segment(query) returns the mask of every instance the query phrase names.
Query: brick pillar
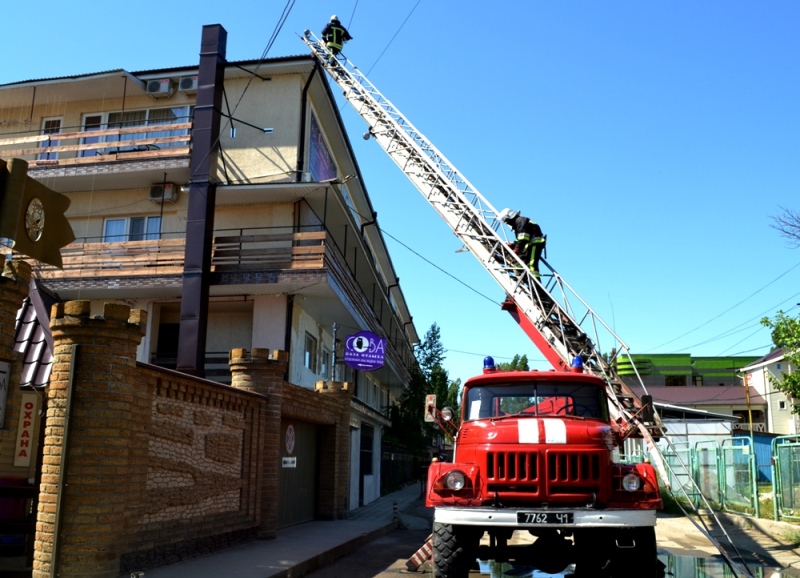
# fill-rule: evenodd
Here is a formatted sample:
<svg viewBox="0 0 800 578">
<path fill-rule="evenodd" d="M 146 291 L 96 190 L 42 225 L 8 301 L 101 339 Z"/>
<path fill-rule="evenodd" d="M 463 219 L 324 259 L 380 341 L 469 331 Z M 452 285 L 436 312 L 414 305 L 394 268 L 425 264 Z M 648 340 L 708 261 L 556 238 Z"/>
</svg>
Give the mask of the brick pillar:
<svg viewBox="0 0 800 578">
<path fill-rule="evenodd" d="M 16 319 L 16 315 L 24 300 L 28 296 L 31 273 L 31 268 L 29 264 L 23 261 L 5 261 L 0 279 L 0 361 L 12 362 L 16 356 L 14 352 Z M 1 255 L 0 260 L 4 260 Z"/>
<path fill-rule="evenodd" d="M 246 349 L 232 349 L 229 356 L 229 364 L 232 376 L 232 386 L 237 388 L 262 394 L 267 397 L 266 413 L 261 425 L 261 462 L 263 466 L 261 474 L 260 494 L 261 514 L 258 534 L 260 538 L 275 538 L 277 533 L 278 503 L 275 498 L 278 494 L 278 477 L 280 469 L 281 415 L 282 396 L 284 379 L 288 364 L 288 353 L 284 351 L 274 351 L 270 357 L 268 349 L 255 348 L 249 356 Z"/>
<path fill-rule="evenodd" d="M 346 516 L 348 508 L 350 473 L 350 404 L 353 393 L 351 383 L 334 381 L 317 382 L 316 387 L 317 392 L 329 399 L 335 399 L 338 403 L 338 412 L 334 429 L 334 436 L 323 436 L 322 444 L 319 449 L 323 457 L 320 464 L 321 474 L 319 479 L 335 481 L 327 488 L 322 488 L 320 494 L 320 513 L 321 517 L 332 519 L 342 518 Z"/>
<path fill-rule="evenodd" d="M 86 578 L 118 578 L 120 571 L 120 556 L 125 545 L 126 493 L 131 473 L 130 453 L 133 446 L 132 432 L 141 431 L 133 406 L 136 398 L 135 353 L 146 327 L 146 313 L 123 305 L 105 304 L 103 317 L 90 317 L 90 302 L 72 301 L 54 306 L 50 321 L 54 339 L 54 360 L 48 395 L 49 399 L 35 549 L 33 578 L 48 578 L 53 564 L 57 576 L 80 576 Z M 59 478 L 64 476 L 60 504 L 58 500 Z M 62 442 L 67 433 L 68 448 L 62 453 Z M 71 370 L 73 374 L 71 393 L 69 388 Z M 73 360 L 73 345 L 79 346 Z M 67 402 L 72 406 L 67 416 Z"/>
</svg>

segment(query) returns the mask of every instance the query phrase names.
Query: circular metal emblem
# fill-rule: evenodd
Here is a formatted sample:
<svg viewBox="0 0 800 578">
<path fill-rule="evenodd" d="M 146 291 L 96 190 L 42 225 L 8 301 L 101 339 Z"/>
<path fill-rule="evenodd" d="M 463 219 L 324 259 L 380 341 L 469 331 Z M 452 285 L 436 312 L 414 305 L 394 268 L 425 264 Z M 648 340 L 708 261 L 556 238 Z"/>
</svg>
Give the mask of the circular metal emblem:
<svg viewBox="0 0 800 578">
<path fill-rule="evenodd" d="M 32 242 L 38 241 L 42 236 L 45 220 L 45 213 L 41 200 L 35 197 L 30 202 L 27 208 L 25 219 L 25 227 L 27 235 Z"/>
</svg>

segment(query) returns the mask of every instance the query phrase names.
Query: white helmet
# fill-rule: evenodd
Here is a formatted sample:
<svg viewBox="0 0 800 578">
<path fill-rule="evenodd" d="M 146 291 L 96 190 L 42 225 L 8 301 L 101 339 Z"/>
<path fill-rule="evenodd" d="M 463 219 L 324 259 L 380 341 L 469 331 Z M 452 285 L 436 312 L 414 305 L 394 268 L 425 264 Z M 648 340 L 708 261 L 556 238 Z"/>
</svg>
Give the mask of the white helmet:
<svg viewBox="0 0 800 578">
<path fill-rule="evenodd" d="M 507 222 L 516 218 L 519 214 L 519 210 L 513 211 L 509 208 L 505 208 L 499 213 L 498 218 L 500 221 Z"/>
<path fill-rule="evenodd" d="M 335 14 L 331 16 L 330 20 L 333 21 L 337 21 L 339 20 L 337 14 L 336 16 Z"/>
</svg>

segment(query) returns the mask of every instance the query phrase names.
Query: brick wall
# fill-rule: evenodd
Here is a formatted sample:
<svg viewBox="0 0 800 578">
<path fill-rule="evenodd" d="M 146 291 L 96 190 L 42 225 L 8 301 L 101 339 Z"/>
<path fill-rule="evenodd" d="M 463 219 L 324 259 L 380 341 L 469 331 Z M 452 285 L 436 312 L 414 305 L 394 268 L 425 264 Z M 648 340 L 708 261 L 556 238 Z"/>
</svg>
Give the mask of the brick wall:
<svg viewBox="0 0 800 578">
<path fill-rule="evenodd" d="M 283 382 L 288 358 L 285 352 L 233 350 L 230 359 L 233 387 L 134 361 L 135 353 L 146 323 L 145 313 L 122 305 L 106 304 L 103 315 L 92 318 L 88 300 L 55 305 L 50 319 L 55 342 L 53 372 L 48 390 L 47 420 L 35 544 L 33 578 L 43 578 L 51 573 L 99 578 L 110 578 L 171 563 L 255 539 L 276 537 L 276 505 L 281 416 L 319 424 L 325 429 L 319 467 L 318 518 L 337 518 L 347 514 L 350 393 L 345 384 L 327 384 L 314 391 Z"/>
</svg>

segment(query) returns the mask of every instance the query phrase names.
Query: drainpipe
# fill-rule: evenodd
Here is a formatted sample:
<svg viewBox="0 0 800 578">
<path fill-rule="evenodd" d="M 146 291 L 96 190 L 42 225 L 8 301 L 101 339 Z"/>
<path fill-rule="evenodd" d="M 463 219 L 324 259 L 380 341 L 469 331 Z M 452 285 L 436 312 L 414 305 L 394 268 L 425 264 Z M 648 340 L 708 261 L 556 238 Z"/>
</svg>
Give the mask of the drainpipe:
<svg viewBox="0 0 800 578">
<path fill-rule="evenodd" d="M 187 220 L 177 366 L 179 371 L 201 377 L 205 376 L 205 352 L 208 316 L 208 306 L 216 189 L 217 148 L 219 139 L 225 63 L 227 31 L 219 24 L 203 26 L 198 77 L 198 89 L 193 130 L 193 142 L 190 165 L 191 169 L 190 193 Z"/>
</svg>

